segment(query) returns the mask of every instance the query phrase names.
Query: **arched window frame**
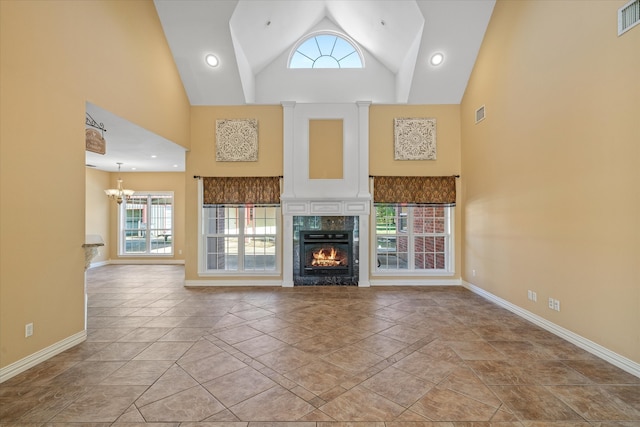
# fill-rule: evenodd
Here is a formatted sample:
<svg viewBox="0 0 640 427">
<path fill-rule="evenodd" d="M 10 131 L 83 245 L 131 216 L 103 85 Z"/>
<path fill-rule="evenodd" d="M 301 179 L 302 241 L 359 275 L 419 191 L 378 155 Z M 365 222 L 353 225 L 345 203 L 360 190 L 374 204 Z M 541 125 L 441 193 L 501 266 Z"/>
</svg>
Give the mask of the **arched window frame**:
<svg viewBox="0 0 640 427">
<path fill-rule="evenodd" d="M 319 36 L 326 35 L 335 36 L 342 39 L 351 45 L 351 46 L 355 51 L 359 58 L 361 63 L 361 68 L 365 68 L 365 61 L 363 53 L 358 44 L 351 38 L 345 34 L 337 31 L 329 30 L 321 30 L 306 35 L 299 40 L 294 46 L 290 52 L 287 63 L 287 67 L 291 69 L 291 62 L 293 57 L 300 47 L 302 45 L 310 39 Z M 303 68 L 299 67 L 296 67 L 292 69 L 315 69 L 313 67 Z M 343 67 L 339 67 L 340 70 Z"/>
</svg>

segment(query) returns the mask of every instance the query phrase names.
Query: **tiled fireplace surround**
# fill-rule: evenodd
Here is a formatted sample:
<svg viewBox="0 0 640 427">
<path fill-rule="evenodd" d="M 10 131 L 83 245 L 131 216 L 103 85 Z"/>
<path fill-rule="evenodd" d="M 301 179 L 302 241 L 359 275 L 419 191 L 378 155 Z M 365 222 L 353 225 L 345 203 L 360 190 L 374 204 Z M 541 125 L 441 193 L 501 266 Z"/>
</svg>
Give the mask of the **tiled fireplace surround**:
<svg viewBox="0 0 640 427">
<path fill-rule="evenodd" d="M 359 281 L 359 237 L 358 216 L 293 216 L 294 242 L 294 255 L 293 269 L 294 285 L 358 285 Z M 353 238 L 351 244 L 352 260 L 350 260 L 352 267 L 352 273 L 349 275 L 326 275 L 320 276 L 316 275 L 308 276 L 301 275 L 301 266 L 304 256 L 302 245 L 301 231 L 308 231 L 310 230 L 327 232 L 338 231 L 351 231 Z"/>
<path fill-rule="evenodd" d="M 297 285 L 346 284 L 369 287 L 369 220 L 371 197 L 369 187 L 368 160 L 369 102 L 358 102 L 354 104 L 298 104 L 294 102 L 283 102 L 284 118 L 284 172 L 282 201 L 283 223 L 283 286 L 288 287 Z M 350 279 L 341 281 L 304 278 L 300 277 L 300 257 L 298 232 L 306 227 L 310 229 L 354 230 L 354 250 L 353 275 Z M 309 120 L 342 120 L 343 128 L 343 179 L 310 179 L 309 168 Z"/>
</svg>

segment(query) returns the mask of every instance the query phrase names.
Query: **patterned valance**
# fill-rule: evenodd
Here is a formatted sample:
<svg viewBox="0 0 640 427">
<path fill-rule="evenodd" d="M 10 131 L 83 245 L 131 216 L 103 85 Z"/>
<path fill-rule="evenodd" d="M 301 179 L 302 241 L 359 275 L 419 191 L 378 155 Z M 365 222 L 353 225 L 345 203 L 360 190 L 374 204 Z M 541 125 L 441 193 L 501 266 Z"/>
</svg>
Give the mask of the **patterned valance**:
<svg viewBox="0 0 640 427">
<path fill-rule="evenodd" d="M 374 179 L 374 190 L 373 197 L 375 203 L 429 204 L 449 205 L 451 206 L 455 205 L 456 199 L 456 187 L 455 176 L 440 176 L 434 177 L 412 176 L 376 176 Z"/>
<path fill-rule="evenodd" d="M 280 177 L 203 177 L 203 200 L 204 204 L 280 204 Z"/>
</svg>

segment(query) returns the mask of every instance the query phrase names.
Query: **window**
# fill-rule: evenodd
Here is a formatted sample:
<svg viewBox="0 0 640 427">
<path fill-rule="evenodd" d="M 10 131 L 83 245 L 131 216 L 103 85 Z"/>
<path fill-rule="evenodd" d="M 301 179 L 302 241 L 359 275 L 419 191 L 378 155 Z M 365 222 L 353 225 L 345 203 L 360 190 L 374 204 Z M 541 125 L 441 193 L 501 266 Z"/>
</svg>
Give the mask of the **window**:
<svg viewBox="0 0 640 427">
<path fill-rule="evenodd" d="M 376 251 L 377 263 L 376 272 L 387 272 L 395 274 L 409 273 L 413 275 L 419 274 L 444 275 L 454 274 L 453 249 L 453 227 L 451 219 L 454 207 L 432 206 L 411 206 L 391 204 L 375 204 L 376 224 Z"/>
<path fill-rule="evenodd" d="M 120 208 L 119 222 L 120 224 L 119 255 L 173 255 L 173 230 L 172 226 L 173 214 L 173 193 L 164 193 L 142 194 L 138 192 L 123 202 Z"/>
<path fill-rule="evenodd" d="M 297 45 L 292 54 L 289 63 L 289 68 L 363 68 L 363 63 L 362 56 L 359 51 L 352 42 L 348 41 L 346 37 L 335 33 L 327 32 L 310 36 Z"/>
<path fill-rule="evenodd" d="M 278 236 L 279 222 L 279 207 L 273 206 L 256 206 L 248 205 L 204 205 L 202 214 L 203 222 L 203 238 L 204 250 L 203 269 L 205 273 L 278 273 L 277 262 L 279 250 Z"/>
</svg>

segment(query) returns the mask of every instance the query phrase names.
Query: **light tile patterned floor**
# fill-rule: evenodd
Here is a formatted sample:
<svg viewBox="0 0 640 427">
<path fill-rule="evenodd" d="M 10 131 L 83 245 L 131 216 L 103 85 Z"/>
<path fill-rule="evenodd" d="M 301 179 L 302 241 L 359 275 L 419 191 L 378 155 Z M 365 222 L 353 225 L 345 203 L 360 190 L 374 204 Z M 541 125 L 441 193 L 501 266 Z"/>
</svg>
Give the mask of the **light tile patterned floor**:
<svg viewBox="0 0 640 427">
<path fill-rule="evenodd" d="M 182 266 L 102 266 L 88 271 L 89 325 L 87 341 L 0 385 L 0 424 L 19 426 L 84 426 L 135 425 L 254 427 L 297 421 L 292 427 L 331 427 L 331 422 L 361 422 L 355 426 L 391 427 L 466 426 L 640 426 L 640 379 L 609 364 L 459 287 L 323 287 L 267 288 L 263 287 L 184 289 Z"/>
</svg>

